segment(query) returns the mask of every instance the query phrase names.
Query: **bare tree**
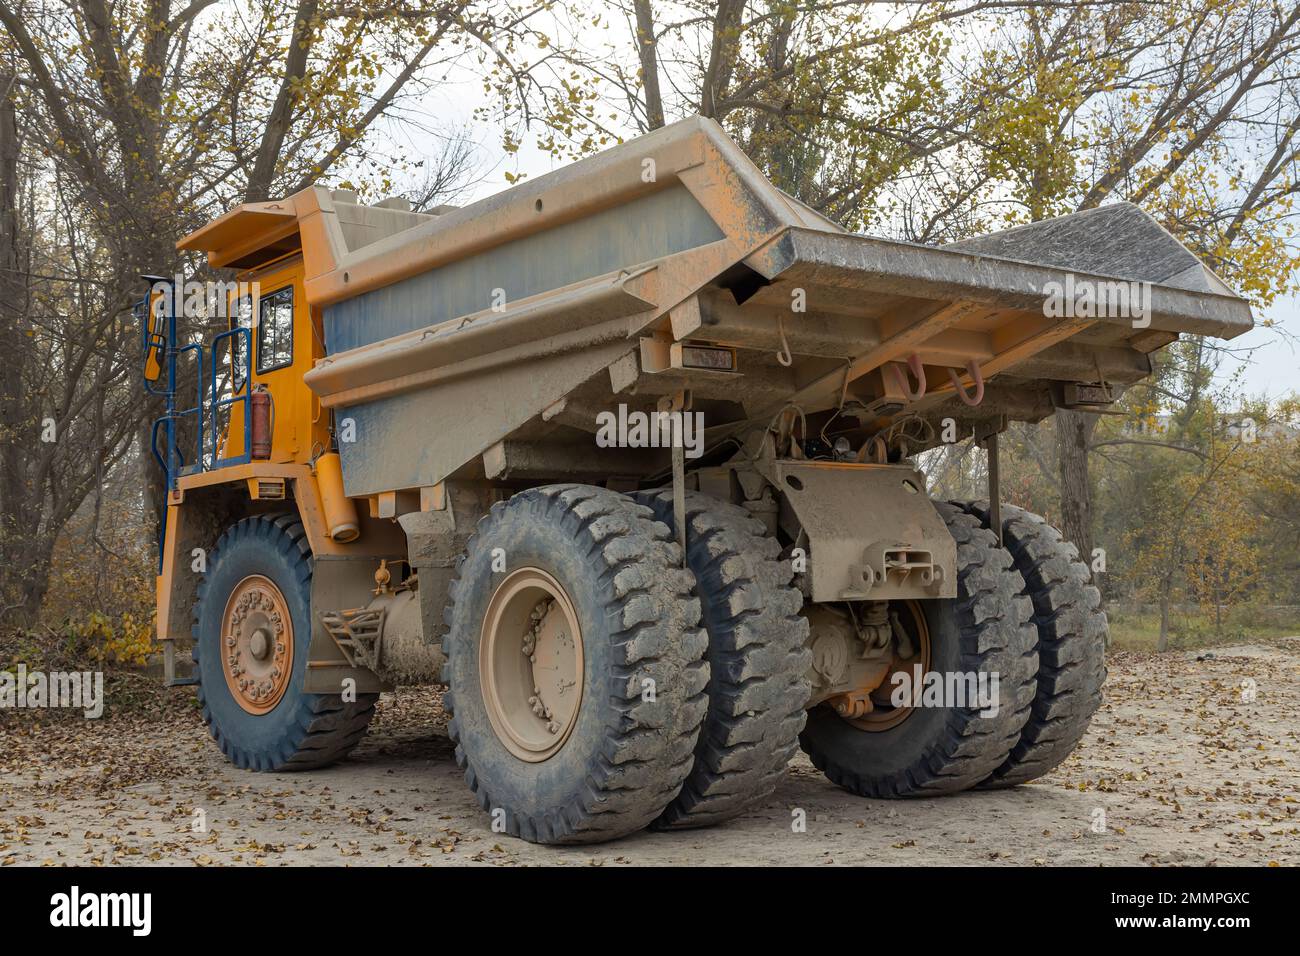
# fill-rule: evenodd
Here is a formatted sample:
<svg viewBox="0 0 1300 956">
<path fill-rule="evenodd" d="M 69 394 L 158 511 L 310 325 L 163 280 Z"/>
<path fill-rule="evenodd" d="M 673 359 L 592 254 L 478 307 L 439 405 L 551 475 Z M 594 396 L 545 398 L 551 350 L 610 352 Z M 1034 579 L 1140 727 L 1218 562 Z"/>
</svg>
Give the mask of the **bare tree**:
<svg viewBox="0 0 1300 956">
<path fill-rule="evenodd" d="M 147 423 L 160 409 L 140 396 L 136 375 L 141 339 L 126 310 L 141 291 L 140 272 L 172 274 L 188 263 L 174 250 L 177 239 L 235 203 L 288 193 L 338 174 L 368 175 L 354 162 L 379 119 L 394 115 L 403 97 L 430 68 L 448 67 L 476 46 L 489 56 L 528 20 L 509 0 L 368 0 L 340 5 L 323 0 L 271 0 L 248 7 L 203 0 L 146 0 L 138 5 L 109 4 L 104 0 L 0 3 L 0 61 L 6 64 L 0 119 L 0 266 L 5 297 L 0 309 L 0 340 L 7 352 L 0 366 L 0 510 L 5 551 L 0 557 L 0 606 L 12 605 L 9 621 L 30 622 L 39 608 L 54 538 L 114 463 L 133 450 L 141 456 L 152 513 L 162 505 L 161 478 L 149 462 Z M 470 159 L 464 152 L 442 159 L 433 192 L 451 189 Z M 24 187 L 41 197 L 24 211 L 30 220 L 23 229 L 15 196 Z M 40 423 L 53 422 L 54 441 L 41 442 Z M 203 318 L 183 336 L 208 335 Z M 388 180 L 402 169 L 383 169 L 373 178 Z"/>
<path fill-rule="evenodd" d="M 586 100 L 589 125 L 566 113 L 560 127 L 574 144 L 587 144 L 590 127 L 604 128 L 603 110 L 622 105 L 632 125 L 653 126 L 646 118 L 663 110 L 668 119 L 697 111 L 723 123 L 778 185 L 846 226 L 934 244 L 1091 207 L 1118 197 L 1140 204 L 1259 306 L 1296 287 L 1299 259 L 1290 240 L 1300 179 L 1300 7 L 1267 0 L 1138 4 L 1101 0 L 1039 4 L 985 0 L 948 4 L 835 1 L 792 4 L 761 0 L 714 3 L 610 0 L 630 20 L 636 69 L 621 66 L 619 50 L 570 62 L 607 94 Z M 1064 410 L 1057 414 L 1055 459 L 1061 522 L 1085 554 L 1093 547 L 1093 490 L 1088 464 L 1097 416 Z"/>
</svg>

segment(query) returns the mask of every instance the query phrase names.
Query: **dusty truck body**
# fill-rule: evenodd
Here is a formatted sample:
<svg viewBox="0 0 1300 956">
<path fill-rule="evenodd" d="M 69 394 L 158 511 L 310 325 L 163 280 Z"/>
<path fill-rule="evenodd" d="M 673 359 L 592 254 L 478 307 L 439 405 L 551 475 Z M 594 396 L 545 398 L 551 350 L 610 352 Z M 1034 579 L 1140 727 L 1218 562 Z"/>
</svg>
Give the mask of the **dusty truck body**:
<svg viewBox="0 0 1300 956">
<path fill-rule="evenodd" d="M 204 350 L 167 333 L 179 298 L 160 286 L 146 321 L 146 362 L 170 410 L 155 429 L 170 488 L 158 583 L 158 632 L 174 682 L 184 647 L 214 736 L 233 762 L 257 771 L 319 766 L 345 756 L 363 734 L 379 692 L 404 683 L 445 682 L 450 734 L 468 783 L 498 829 L 543 843 L 603 840 L 647 826 L 701 826 L 734 816 L 770 794 L 798 745 L 837 783 L 865 796 L 911 796 L 1019 784 L 1050 770 L 1076 745 L 1100 699 L 1106 619 L 1078 554 L 1038 517 L 997 503 L 996 436 L 1009 420 L 1039 421 L 1059 408 L 1101 408 L 1150 371 L 1148 354 L 1187 332 L 1230 337 L 1251 327 L 1249 307 L 1137 208 L 1115 205 L 939 249 L 851 234 L 772 187 L 713 122 L 693 118 L 466 207 L 425 214 L 316 187 L 279 201 L 242 205 L 181 241 L 249 284 L 227 332 Z M 991 504 L 931 501 L 913 455 L 972 435 L 990 449 Z M 196 407 L 176 409 L 176 364 L 192 357 L 201 366 Z M 179 452 L 198 423 L 197 455 Z"/>
</svg>

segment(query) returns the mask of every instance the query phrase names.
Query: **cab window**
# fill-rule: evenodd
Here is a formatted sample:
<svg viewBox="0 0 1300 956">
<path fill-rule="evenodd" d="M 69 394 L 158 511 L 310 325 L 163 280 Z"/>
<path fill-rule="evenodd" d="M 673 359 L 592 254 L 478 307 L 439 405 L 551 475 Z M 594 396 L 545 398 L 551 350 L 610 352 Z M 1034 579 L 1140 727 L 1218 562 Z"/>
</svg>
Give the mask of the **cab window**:
<svg viewBox="0 0 1300 956">
<path fill-rule="evenodd" d="M 293 286 L 288 286 L 260 298 L 257 337 L 257 372 L 260 374 L 291 365 L 293 360 L 292 348 L 293 326 Z"/>
</svg>

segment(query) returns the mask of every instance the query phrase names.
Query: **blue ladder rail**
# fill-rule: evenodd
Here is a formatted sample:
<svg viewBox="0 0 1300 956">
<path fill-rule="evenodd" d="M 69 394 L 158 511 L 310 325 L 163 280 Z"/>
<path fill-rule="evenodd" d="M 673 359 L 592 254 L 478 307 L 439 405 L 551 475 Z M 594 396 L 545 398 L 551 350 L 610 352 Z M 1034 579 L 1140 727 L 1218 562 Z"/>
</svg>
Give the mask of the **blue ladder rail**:
<svg viewBox="0 0 1300 956">
<path fill-rule="evenodd" d="M 239 325 L 215 336 L 207 349 L 202 343 L 178 345 L 173 285 L 170 280 L 153 276 L 143 276 L 152 286 L 133 310 L 141 325 L 144 366 L 153 358 L 160 364 L 162 386 L 144 377 L 146 394 L 162 397 L 165 401 L 165 413 L 153 422 L 150 432 L 150 451 L 164 473 L 168 495 L 176 489 L 179 476 L 251 462 L 251 329 Z M 241 403 L 244 411 L 243 450 L 241 454 L 219 458 L 221 435 L 219 416 L 222 410 Z M 236 357 L 242 360 L 242 384 L 230 398 L 218 398 L 218 357 L 222 345 L 227 339 L 233 347 L 232 366 Z M 196 389 L 195 406 L 179 409 L 176 403 L 178 362 L 187 352 L 195 355 Z M 192 414 L 196 420 L 196 443 L 194 460 L 187 464 L 177 440 L 177 425 Z M 167 511 L 164 507 L 159 524 L 159 562 L 165 540 Z M 165 451 L 159 448 L 160 429 L 165 441 Z"/>
</svg>

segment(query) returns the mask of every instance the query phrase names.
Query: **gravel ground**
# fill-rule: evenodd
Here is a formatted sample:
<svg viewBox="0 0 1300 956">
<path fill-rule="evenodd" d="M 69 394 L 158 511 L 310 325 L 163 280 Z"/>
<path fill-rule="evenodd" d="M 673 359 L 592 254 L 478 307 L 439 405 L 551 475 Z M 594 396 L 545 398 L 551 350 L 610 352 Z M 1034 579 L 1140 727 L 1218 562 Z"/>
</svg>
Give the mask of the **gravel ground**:
<svg viewBox="0 0 1300 956">
<path fill-rule="evenodd" d="M 608 865 L 710 864 L 1293 865 L 1300 862 L 1300 636 L 1260 645 L 1221 648 L 1195 655 L 1112 655 L 1106 702 L 1079 750 L 1056 772 L 1034 784 L 1011 790 L 917 801 L 866 801 L 835 788 L 800 755 L 775 795 L 753 812 L 720 828 L 674 833 L 648 833 L 594 847 L 558 849 L 536 846 L 490 832 L 490 819 L 475 806 L 454 763 L 436 689 L 407 690 L 385 696 L 370 735 L 348 762 L 326 770 L 296 774 L 252 774 L 230 768 L 205 733 L 189 689 L 160 694 L 115 682 L 109 707 L 125 685 L 152 699 L 93 721 L 21 710 L 0 715 L 0 865 Z M 808 823 L 803 833 L 791 827 L 800 810 Z"/>
</svg>

